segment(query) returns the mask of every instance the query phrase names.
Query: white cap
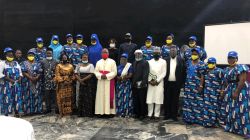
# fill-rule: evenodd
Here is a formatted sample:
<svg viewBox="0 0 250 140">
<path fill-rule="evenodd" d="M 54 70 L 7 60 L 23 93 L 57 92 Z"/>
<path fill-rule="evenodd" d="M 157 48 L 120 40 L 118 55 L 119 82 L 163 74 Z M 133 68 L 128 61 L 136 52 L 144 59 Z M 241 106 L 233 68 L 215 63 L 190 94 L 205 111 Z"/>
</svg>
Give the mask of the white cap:
<svg viewBox="0 0 250 140">
<path fill-rule="evenodd" d="M 129 36 L 132 37 L 131 33 L 126 33 L 125 36 Z"/>
<path fill-rule="evenodd" d="M 139 53 L 143 54 L 142 50 L 138 49 L 134 52 L 134 54 Z"/>
<path fill-rule="evenodd" d="M 155 48 L 154 46 L 153 52 L 161 52 L 161 48 L 156 46 Z"/>
</svg>

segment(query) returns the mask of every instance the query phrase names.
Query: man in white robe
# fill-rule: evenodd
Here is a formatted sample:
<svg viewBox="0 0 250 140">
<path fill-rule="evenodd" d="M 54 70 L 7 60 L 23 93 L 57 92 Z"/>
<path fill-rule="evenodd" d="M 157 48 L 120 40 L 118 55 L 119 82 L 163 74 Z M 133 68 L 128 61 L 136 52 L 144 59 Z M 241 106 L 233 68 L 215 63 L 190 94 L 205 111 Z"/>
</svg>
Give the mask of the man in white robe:
<svg viewBox="0 0 250 140">
<path fill-rule="evenodd" d="M 164 78 L 166 75 L 166 62 L 164 59 L 160 58 L 161 54 L 161 50 L 159 47 L 155 47 L 153 53 L 153 60 L 152 58 L 149 62 L 148 60 L 149 66 L 149 75 L 148 80 L 149 82 L 147 94 L 148 113 L 148 118 L 150 118 L 153 116 L 153 112 L 156 120 L 158 120 L 160 115 L 160 112 L 161 104 L 163 104 L 164 98 Z"/>
<path fill-rule="evenodd" d="M 95 75 L 97 78 L 98 79 L 96 96 L 95 107 L 95 114 L 102 115 L 104 115 L 115 114 L 116 110 L 115 103 L 115 83 L 114 78 L 116 77 L 117 73 L 117 69 L 116 62 L 108 57 L 109 53 L 107 49 L 103 49 L 102 52 L 102 59 L 97 62 L 95 70 Z"/>
</svg>

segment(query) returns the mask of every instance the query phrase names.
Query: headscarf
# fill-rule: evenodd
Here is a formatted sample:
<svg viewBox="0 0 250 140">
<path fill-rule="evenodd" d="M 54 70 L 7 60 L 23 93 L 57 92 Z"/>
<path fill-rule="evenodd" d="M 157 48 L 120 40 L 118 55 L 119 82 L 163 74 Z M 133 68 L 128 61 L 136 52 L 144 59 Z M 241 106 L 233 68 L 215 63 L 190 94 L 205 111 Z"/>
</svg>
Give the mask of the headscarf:
<svg viewBox="0 0 250 140">
<path fill-rule="evenodd" d="M 51 41 L 49 48 L 52 48 L 53 50 L 53 58 L 58 61 L 59 61 L 60 56 L 62 51 L 63 51 L 63 47 L 59 42 L 59 37 L 57 35 L 53 35 Z M 53 40 L 58 40 L 58 44 L 57 45 L 53 44 Z"/>
<path fill-rule="evenodd" d="M 94 45 L 89 46 L 88 50 L 89 54 L 89 59 L 90 63 L 94 65 L 95 66 L 98 60 L 99 61 L 101 59 L 102 47 L 102 45 L 101 45 L 98 37 L 97 34 L 92 34 L 91 37 L 91 39 L 95 39 L 96 40 L 96 44 Z"/>
</svg>

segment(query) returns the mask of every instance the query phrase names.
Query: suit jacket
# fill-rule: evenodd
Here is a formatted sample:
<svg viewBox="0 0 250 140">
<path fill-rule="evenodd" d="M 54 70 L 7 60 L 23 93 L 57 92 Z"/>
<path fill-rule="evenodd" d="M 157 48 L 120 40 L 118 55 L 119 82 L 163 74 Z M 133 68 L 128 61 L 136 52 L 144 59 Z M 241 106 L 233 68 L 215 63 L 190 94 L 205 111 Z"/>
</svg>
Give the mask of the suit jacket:
<svg viewBox="0 0 250 140">
<path fill-rule="evenodd" d="M 185 82 L 186 75 L 186 71 L 185 62 L 181 57 L 180 55 L 175 56 L 177 57 L 176 72 L 175 70 L 176 81 L 178 85 L 180 85 L 181 88 Z M 170 59 L 171 59 L 169 56 L 167 59 L 166 57 L 167 65 L 167 71 L 165 79 L 165 83 L 167 83 L 169 78 L 170 73 L 170 69 L 171 65 L 170 64 Z"/>
<path fill-rule="evenodd" d="M 142 81 L 141 85 L 143 88 L 147 87 L 148 80 L 149 70 L 149 64 L 146 60 L 143 60 L 139 61 L 135 61 L 133 64 L 133 76 L 132 83 L 135 88 L 136 82 L 141 81 Z"/>
</svg>

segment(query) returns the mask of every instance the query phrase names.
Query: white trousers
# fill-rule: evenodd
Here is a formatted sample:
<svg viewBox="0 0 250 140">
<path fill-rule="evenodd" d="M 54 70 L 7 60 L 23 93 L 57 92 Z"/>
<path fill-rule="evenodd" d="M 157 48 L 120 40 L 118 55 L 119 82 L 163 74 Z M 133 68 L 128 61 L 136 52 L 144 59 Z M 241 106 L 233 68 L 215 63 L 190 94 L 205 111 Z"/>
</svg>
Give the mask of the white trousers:
<svg viewBox="0 0 250 140">
<path fill-rule="evenodd" d="M 153 112 L 155 117 L 159 117 L 160 116 L 160 112 L 161 104 L 148 104 L 148 115 L 150 118 L 151 116 L 152 118 Z"/>
</svg>

